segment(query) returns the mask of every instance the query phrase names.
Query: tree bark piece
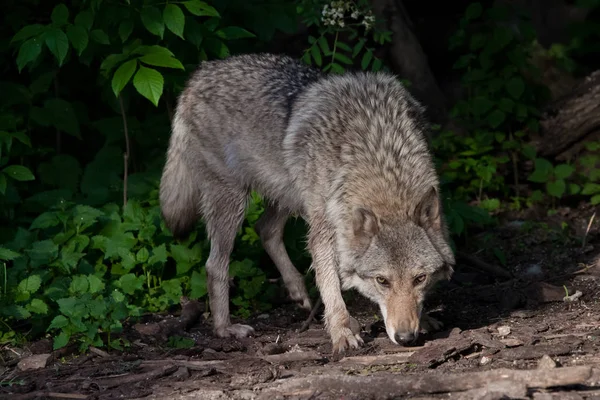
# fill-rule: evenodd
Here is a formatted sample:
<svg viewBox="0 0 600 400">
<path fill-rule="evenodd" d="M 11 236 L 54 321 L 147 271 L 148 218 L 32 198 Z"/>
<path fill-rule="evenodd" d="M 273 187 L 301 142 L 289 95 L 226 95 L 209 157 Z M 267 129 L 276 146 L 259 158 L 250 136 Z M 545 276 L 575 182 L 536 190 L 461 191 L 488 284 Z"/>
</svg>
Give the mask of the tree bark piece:
<svg viewBox="0 0 600 400">
<path fill-rule="evenodd" d="M 538 155 L 549 158 L 555 158 L 559 160 L 565 160 L 582 149 L 586 141 L 600 140 L 600 71 L 596 71 L 587 77 L 568 95 L 556 101 L 548 107 L 542 117 L 541 124 L 541 135 L 532 141 L 533 146 L 537 149 Z"/>
</svg>

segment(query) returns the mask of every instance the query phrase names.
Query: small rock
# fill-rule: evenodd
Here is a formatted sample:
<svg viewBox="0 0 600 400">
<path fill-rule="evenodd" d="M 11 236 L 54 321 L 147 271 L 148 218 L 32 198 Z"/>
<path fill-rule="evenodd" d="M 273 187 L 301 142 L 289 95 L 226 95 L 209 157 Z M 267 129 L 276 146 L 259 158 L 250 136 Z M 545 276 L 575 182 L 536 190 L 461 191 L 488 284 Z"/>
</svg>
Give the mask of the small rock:
<svg viewBox="0 0 600 400">
<path fill-rule="evenodd" d="M 538 369 L 552 369 L 557 367 L 556 363 L 549 355 L 545 354 L 541 358 L 538 362 Z"/>
<path fill-rule="evenodd" d="M 480 360 L 480 364 L 482 365 L 486 365 L 490 363 L 492 361 L 491 357 L 483 356 Z"/>
<path fill-rule="evenodd" d="M 259 319 L 268 319 L 270 317 L 269 314 L 268 314 L 264 313 L 266 314 L 261 314 L 256 317 Z"/>
<path fill-rule="evenodd" d="M 498 334 L 501 336 L 506 336 L 510 334 L 511 330 L 512 329 L 508 326 L 501 326 L 497 328 Z"/>
<path fill-rule="evenodd" d="M 505 339 L 500 339 L 499 341 L 505 345 L 507 347 L 516 347 L 521 346 L 524 344 L 521 340 L 513 338 L 509 338 Z"/>
<path fill-rule="evenodd" d="M 24 371 L 45 368 L 51 357 L 51 354 L 37 354 L 22 359 L 18 362 L 17 367 L 19 370 Z"/>
<path fill-rule="evenodd" d="M 524 276 L 534 278 L 543 276 L 543 272 L 540 264 L 533 264 L 529 266 L 528 266 L 523 273 Z"/>
</svg>

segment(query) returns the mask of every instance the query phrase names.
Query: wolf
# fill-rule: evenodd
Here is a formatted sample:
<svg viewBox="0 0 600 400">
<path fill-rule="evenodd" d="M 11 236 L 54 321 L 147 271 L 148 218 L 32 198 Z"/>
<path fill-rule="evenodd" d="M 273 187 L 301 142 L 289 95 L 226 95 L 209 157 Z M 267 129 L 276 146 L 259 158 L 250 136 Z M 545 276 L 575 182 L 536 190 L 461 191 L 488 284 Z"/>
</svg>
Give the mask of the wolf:
<svg viewBox="0 0 600 400">
<path fill-rule="evenodd" d="M 263 247 L 278 269 L 291 298 L 308 310 L 312 305 L 302 276 L 291 262 L 283 242 L 284 225 L 291 215 L 301 216 L 309 226 L 307 243 L 318 288 L 324 305 L 324 319 L 334 355 L 364 344 L 360 334 L 351 330 L 351 318 L 341 292 L 353 288 L 379 305 L 390 341 L 405 345 L 413 343 L 420 331 L 423 301 L 428 290 L 440 279 L 450 279 L 455 262 L 442 212 L 438 178 L 428 146 L 424 109 L 391 73 L 355 72 L 328 74 L 285 55 L 260 53 L 238 55 L 219 60 L 205 61 L 191 75 L 177 100 L 167 154 L 160 184 L 160 202 L 163 219 L 175 238 L 185 238 L 194 228 L 199 218 L 203 218 L 211 248 L 206 263 L 208 293 L 214 333 L 219 337 L 245 337 L 254 333 L 252 326 L 230 323 L 228 269 L 236 235 L 243 221 L 250 191 L 257 191 L 266 201 L 266 208 L 256 225 Z"/>
</svg>

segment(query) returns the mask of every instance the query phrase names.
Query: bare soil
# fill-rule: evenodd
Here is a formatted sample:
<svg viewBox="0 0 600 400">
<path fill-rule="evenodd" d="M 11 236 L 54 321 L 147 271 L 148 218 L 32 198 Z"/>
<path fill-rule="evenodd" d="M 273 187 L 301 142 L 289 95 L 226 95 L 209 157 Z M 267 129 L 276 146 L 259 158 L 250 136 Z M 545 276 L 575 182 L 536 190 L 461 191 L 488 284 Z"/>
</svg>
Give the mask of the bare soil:
<svg viewBox="0 0 600 400">
<path fill-rule="evenodd" d="M 453 279 L 437 288 L 427 301 L 431 315 L 444 323 L 442 330 L 421 336 L 415 346 L 404 347 L 393 344 L 387 337 L 375 305 L 352 293 L 346 298 L 350 312 L 361 324 L 365 346 L 339 357 L 332 356 L 330 341 L 318 317 L 305 332 L 297 332 L 309 314 L 290 304 L 283 304 L 266 314 L 256 315 L 246 322 L 256 327 L 256 336 L 242 340 L 214 338 L 210 333 L 210 325 L 202 319 L 178 334 L 195 340 L 193 348 L 172 349 L 156 335 L 142 335 L 130 325 L 124 334 L 133 344 L 122 353 L 92 349 L 82 356 L 70 349 L 52 353 L 49 339 L 30 344 L 27 348 L 3 348 L 0 369 L 0 398 L 13 399 L 391 399 L 600 399 L 600 212 L 599 208 L 583 207 L 563 209 L 550 218 L 537 215 L 510 215 L 498 228 L 477 234 L 468 240 L 471 246 L 460 250 L 487 264 L 501 265 L 499 259 L 505 259 L 505 267 L 513 276 L 512 280 L 496 276 L 460 259 Z M 147 322 L 165 321 L 176 317 L 154 315 Z M 589 225 L 595 211 L 597 218 Z"/>
</svg>

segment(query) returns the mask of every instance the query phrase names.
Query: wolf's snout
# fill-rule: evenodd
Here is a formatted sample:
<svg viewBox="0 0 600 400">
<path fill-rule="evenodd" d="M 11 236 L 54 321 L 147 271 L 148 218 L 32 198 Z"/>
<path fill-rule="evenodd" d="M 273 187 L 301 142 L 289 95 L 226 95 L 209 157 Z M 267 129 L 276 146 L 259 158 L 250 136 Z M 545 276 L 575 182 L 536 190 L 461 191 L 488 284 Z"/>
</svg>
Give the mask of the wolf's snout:
<svg viewBox="0 0 600 400">
<path fill-rule="evenodd" d="M 395 334 L 395 339 L 398 344 L 407 345 L 412 344 L 416 339 L 416 335 L 412 332 L 399 332 Z"/>
</svg>

